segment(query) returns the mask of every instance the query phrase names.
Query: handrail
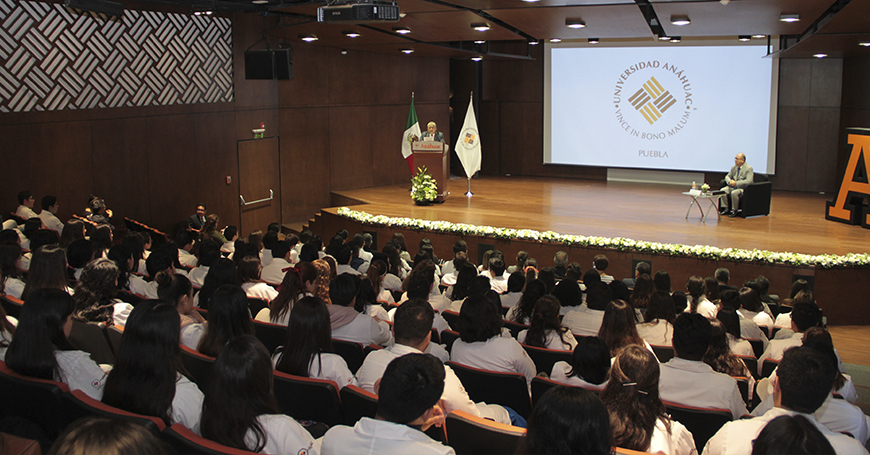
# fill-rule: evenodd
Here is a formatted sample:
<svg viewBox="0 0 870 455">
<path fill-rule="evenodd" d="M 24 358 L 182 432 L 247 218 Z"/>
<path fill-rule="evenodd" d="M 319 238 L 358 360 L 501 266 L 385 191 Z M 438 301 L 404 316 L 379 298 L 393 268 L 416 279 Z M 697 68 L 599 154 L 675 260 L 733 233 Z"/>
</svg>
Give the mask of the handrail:
<svg viewBox="0 0 870 455">
<path fill-rule="evenodd" d="M 242 194 L 239 195 L 241 201 L 241 205 L 245 206 L 273 200 L 273 191 L 271 188 L 269 191 L 271 195 L 267 198 L 260 199 L 255 201 L 247 202 L 245 200 Z"/>
</svg>

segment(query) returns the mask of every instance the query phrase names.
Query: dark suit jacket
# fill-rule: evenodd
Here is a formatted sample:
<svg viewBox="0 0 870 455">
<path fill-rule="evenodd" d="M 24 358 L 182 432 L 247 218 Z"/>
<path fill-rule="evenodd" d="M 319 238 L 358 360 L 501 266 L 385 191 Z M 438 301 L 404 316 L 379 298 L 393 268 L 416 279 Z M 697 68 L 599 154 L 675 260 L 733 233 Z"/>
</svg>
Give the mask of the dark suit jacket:
<svg viewBox="0 0 870 455">
<path fill-rule="evenodd" d="M 194 215 L 191 215 L 188 219 L 188 223 L 191 228 L 200 230 L 203 227 L 204 221 L 200 221 L 200 220 L 195 213 Z"/>
<path fill-rule="evenodd" d="M 444 142 L 444 136 L 442 132 L 438 131 L 436 131 L 434 136 L 434 140 Z M 421 137 L 421 139 L 430 136 L 428 131 L 423 131 Z"/>
</svg>

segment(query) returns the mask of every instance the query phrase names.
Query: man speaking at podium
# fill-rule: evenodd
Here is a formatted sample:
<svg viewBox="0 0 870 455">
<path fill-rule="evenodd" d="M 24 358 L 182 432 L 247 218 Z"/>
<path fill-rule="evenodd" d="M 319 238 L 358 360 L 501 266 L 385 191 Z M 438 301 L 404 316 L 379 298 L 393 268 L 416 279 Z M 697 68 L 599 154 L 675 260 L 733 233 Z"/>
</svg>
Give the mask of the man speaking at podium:
<svg viewBox="0 0 870 455">
<path fill-rule="evenodd" d="M 437 126 L 435 122 L 430 121 L 427 126 L 427 130 L 422 133 L 422 140 L 431 140 L 444 142 L 444 136 L 442 132 L 437 131 Z"/>
</svg>

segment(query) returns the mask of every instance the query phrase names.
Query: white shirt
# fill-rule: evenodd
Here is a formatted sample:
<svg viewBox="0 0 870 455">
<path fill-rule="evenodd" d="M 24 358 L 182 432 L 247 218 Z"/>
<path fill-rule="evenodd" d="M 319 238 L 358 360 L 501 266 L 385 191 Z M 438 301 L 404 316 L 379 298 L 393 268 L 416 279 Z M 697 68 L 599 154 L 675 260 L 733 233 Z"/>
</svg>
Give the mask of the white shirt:
<svg viewBox="0 0 870 455">
<path fill-rule="evenodd" d="M 386 289 L 392 291 L 402 291 L 402 280 L 395 275 L 391 273 L 386 273 L 381 285 L 383 289 Z"/>
<path fill-rule="evenodd" d="M 573 351 L 576 347 L 578 343 L 572 332 L 569 330 L 561 334 L 561 338 L 555 330 L 549 330 L 546 336 L 545 348 L 554 350 Z M 528 331 L 528 329 L 518 332 L 517 341 L 521 344 L 525 342 Z"/>
<path fill-rule="evenodd" d="M 15 213 L 15 215 L 26 220 L 37 217 L 39 216 L 29 207 L 23 205 L 19 205 Z"/>
<path fill-rule="evenodd" d="M 455 410 L 465 411 L 475 416 L 489 418 L 501 423 L 510 424 L 510 418 L 506 410 L 501 406 L 482 403 L 475 404 L 470 398 L 455 373 L 449 366 L 445 365 L 445 386 L 441 398 L 445 403 L 447 414 Z M 376 381 L 381 378 L 389 363 L 396 358 L 413 353 L 422 353 L 417 349 L 403 344 L 395 344 L 390 347 L 372 352 L 366 357 L 356 376 L 360 387 L 375 394 L 374 386 Z"/>
<path fill-rule="evenodd" d="M 179 248 L 178 253 L 179 261 L 182 266 L 189 267 L 196 267 L 198 260 L 195 255 L 191 254 L 190 252 L 183 249 Z"/>
<path fill-rule="evenodd" d="M 277 285 L 282 283 L 286 273 L 282 270 L 292 267 L 292 264 L 283 258 L 275 258 L 266 266 L 262 268 L 261 275 L 261 280 L 267 283 L 275 284 Z"/>
<path fill-rule="evenodd" d="M 190 348 L 196 350 L 201 339 L 204 335 L 206 330 L 206 323 L 191 323 L 181 329 L 180 338 L 181 344 Z"/>
<path fill-rule="evenodd" d="M 362 314 L 358 314 L 350 323 L 336 329 L 332 330 L 332 338 L 342 340 L 362 343 L 364 346 L 369 344 L 386 345 L 392 337 L 390 327 L 386 322 L 378 322 L 368 315 Z"/>
<path fill-rule="evenodd" d="M 354 268 L 347 264 L 338 264 L 336 268 L 336 275 L 340 275 L 345 273 L 349 274 L 353 276 L 360 276 L 363 274 Z"/>
<path fill-rule="evenodd" d="M 749 356 L 754 357 L 755 355 L 752 347 L 749 341 L 742 339 L 738 339 L 734 337 L 730 333 L 726 335 L 728 340 L 729 348 L 734 355 L 743 356 Z"/>
<path fill-rule="evenodd" d="M 5 279 L 3 293 L 4 293 L 17 299 L 19 299 L 23 291 L 25 284 L 22 280 L 15 278 L 10 277 Z"/>
<path fill-rule="evenodd" d="M 518 342 L 514 339 L 497 335 L 485 341 L 468 343 L 458 339 L 454 342 L 451 352 L 451 360 L 455 362 L 476 368 L 499 372 L 519 373 L 526 377 L 528 385 L 537 373 L 535 364 Z"/>
<path fill-rule="evenodd" d="M 693 436 L 686 427 L 676 420 L 671 420 L 671 427 L 669 433 L 665 423 L 660 417 L 657 421 L 653 431 L 649 447 L 645 452 L 652 453 L 657 453 L 672 455 L 693 455 L 697 454 Z"/>
<path fill-rule="evenodd" d="M 38 216 L 42 221 L 43 225 L 48 229 L 54 230 L 61 235 L 64 225 L 55 215 L 48 210 L 43 209 Z"/>
<path fill-rule="evenodd" d="M 573 370 L 573 366 L 567 362 L 563 361 L 559 361 L 554 364 L 552 371 L 550 375 L 550 379 L 557 382 L 571 386 L 575 386 L 590 390 L 602 391 L 608 382 L 607 380 L 601 384 L 593 384 L 586 381 L 578 376 L 569 376 L 568 373 Z"/>
<path fill-rule="evenodd" d="M 768 359 L 776 360 L 778 361 L 782 359 L 784 351 L 792 347 L 801 346 L 802 342 L 803 333 L 798 332 L 793 334 L 790 338 L 779 340 L 777 339 L 770 341 L 769 345 L 762 355 L 758 359 L 758 371 L 760 375 L 763 367 L 763 360 Z"/>
<path fill-rule="evenodd" d="M 269 454 L 279 454 L 318 455 L 320 451 L 320 441 L 315 440 L 310 433 L 291 417 L 283 414 L 264 414 L 257 417 L 258 421 L 263 428 L 266 438 L 266 444 L 260 453 Z M 249 430 L 245 438 L 246 446 L 253 448 L 256 440 L 254 432 Z"/>
<path fill-rule="evenodd" d="M 57 350 L 55 354 L 59 369 L 58 373 L 54 379 L 57 381 L 66 383 L 71 390 L 81 390 L 90 397 L 96 400 L 101 401 L 103 394 L 103 390 L 107 376 L 106 372 L 95 362 L 91 358 L 89 354 L 82 351 L 74 350 L 63 351 Z"/>
<path fill-rule="evenodd" d="M 638 335 L 651 345 L 658 346 L 672 346 L 673 330 L 673 325 L 663 319 L 656 319 L 647 323 L 640 323 L 636 325 Z"/>
<path fill-rule="evenodd" d="M 198 435 L 199 431 L 204 396 L 196 384 L 192 382 L 185 376 L 178 374 L 176 385 L 176 391 L 172 401 L 171 418 L 173 423 L 180 423 Z"/>
<path fill-rule="evenodd" d="M 705 296 L 701 296 L 697 308 L 697 313 L 700 314 L 709 319 L 716 319 L 717 308 L 716 305 L 709 301 Z M 687 306 L 684 312 L 689 314 L 691 311 L 691 296 L 686 296 L 688 297 Z"/>
<path fill-rule="evenodd" d="M 769 422 L 782 415 L 801 415 L 813 424 L 829 441 L 838 455 L 861 454 L 868 454 L 867 450 L 856 439 L 833 431 L 817 421 L 813 415 L 800 413 L 781 408 L 774 408 L 763 415 L 752 419 L 736 420 L 725 424 L 707 443 L 703 451 L 703 455 L 744 455 L 752 452 L 752 442 Z"/>
<path fill-rule="evenodd" d="M 278 295 L 278 291 L 269 285 L 263 282 L 248 282 L 241 285 L 247 296 L 253 298 L 257 298 L 265 300 L 267 303 L 274 299 Z"/>
<path fill-rule="evenodd" d="M 124 326 L 128 317 L 133 309 L 133 307 L 131 304 L 115 299 L 115 303 L 113 305 L 113 323 L 116 325 Z"/>
<path fill-rule="evenodd" d="M 320 355 L 313 356 L 309 365 L 308 377 L 312 378 L 328 380 L 335 382 L 339 389 L 349 385 L 357 385 L 357 380 L 350 371 L 344 359 L 339 355 L 332 353 L 320 353 Z M 280 346 L 272 357 L 273 368 L 276 368 L 283 354 L 284 347 Z"/>
<path fill-rule="evenodd" d="M 425 433 L 405 425 L 364 417 L 352 427 L 337 425 L 326 432 L 322 439 L 321 453 L 325 455 L 406 455 L 410 454 L 419 455 L 450 455 L 455 454 L 453 449 L 429 438 Z"/>
<path fill-rule="evenodd" d="M 858 407 L 843 399 L 839 399 L 829 395 L 823 404 L 814 414 L 818 421 L 826 426 L 830 429 L 836 432 L 846 432 L 850 434 L 864 446 L 870 438 L 870 418 Z"/>
<path fill-rule="evenodd" d="M 743 415 L 748 413 L 735 379 L 725 374 L 716 372 L 708 365 L 702 362 L 683 359 L 675 357 L 666 363 L 660 365 L 660 396 L 661 400 L 694 407 L 726 409 L 730 410 L 734 419 L 738 419 Z"/>
<path fill-rule="evenodd" d="M 753 321 L 759 326 L 764 326 L 768 330 L 772 329 L 774 325 L 774 321 L 772 319 L 767 313 L 761 312 L 758 313 L 749 311 L 745 309 L 741 309 L 737 311 L 744 317 Z M 769 337 L 769 332 L 765 334 Z"/>
<path fill-rule="evenodd" d="M 522 292 L 510 292 L 502 295 L 500 297 L 501 304 L 503 308 L 510 308 L 515 307 L 518 303 L 522 295 Z"/>
<path fill-rule="evenodd" d="M 597 336 L 604 316 L 604 311 L 591 309 L 585 303 L 576 307 L 577 309 L 570 311 L 563 317 L 562 324 L 570 329 L 575 335 L 588 336 Z"/>
<path fill-rule="evenodd" d="M 193 287 L 200 288 L 203 286 L 205 278 L 207 275 L 210 267 L 201 265 L 194 268 L 188 273 L 188 277 Z"/>
</svg>

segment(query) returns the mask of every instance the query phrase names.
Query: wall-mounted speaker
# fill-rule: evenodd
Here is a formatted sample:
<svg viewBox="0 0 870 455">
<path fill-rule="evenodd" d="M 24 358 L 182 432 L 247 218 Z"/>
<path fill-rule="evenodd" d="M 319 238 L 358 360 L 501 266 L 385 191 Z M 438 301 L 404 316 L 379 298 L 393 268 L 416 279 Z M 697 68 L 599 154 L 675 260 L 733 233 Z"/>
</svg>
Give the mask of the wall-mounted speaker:
<svg viewBox="0 0 870 455">
<path fill-rule="evenodd" d="M 276 50 L 267 50 L 245 51 L 245 79 L 273 80 L 288 80 L 293 78 L 293 70 L 292 53 L 291 49 L 278 49 Z"/>
</svg>

